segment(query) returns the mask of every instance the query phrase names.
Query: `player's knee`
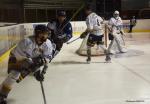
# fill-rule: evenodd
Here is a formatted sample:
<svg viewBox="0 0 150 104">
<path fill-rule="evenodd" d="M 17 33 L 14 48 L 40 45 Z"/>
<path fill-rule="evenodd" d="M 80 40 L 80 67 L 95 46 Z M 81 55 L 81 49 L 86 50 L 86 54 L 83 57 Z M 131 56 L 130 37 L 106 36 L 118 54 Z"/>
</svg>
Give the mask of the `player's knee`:
<svg viewBox="0 0 150 104">
<path fill-rule="evenodd" d="M 16 81 L 17 80 L 19 79 L 20 73 L 16 71 L 11 71 L 8 76 L 3 83 L 9 86 L 12 86 Z"/>
</svg>

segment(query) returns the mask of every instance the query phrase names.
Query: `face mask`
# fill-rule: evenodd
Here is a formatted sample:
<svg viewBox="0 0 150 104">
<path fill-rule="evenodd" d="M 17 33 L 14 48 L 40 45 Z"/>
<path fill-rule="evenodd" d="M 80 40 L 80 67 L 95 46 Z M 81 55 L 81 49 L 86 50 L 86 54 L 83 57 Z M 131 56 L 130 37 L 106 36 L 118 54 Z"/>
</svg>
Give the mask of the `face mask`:
<svg viewBox="0 0 150 104">
<path fill-rule="evenodd" d="M 114 18 L 118 18 L 120 16 L 118 14 L 114 14 Z"/>
</svg>

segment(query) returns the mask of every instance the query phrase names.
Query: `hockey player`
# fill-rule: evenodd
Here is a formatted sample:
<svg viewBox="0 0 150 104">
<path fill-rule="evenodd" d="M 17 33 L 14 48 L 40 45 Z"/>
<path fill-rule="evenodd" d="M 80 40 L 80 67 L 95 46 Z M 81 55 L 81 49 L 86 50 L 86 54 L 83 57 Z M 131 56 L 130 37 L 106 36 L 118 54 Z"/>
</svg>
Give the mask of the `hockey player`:
<svg viewBox="0 0 150 104">
<path fill-rule="evenodd" d="M 63 44 L 70 40 L 72 37 L 72 26 L 70 22 L 68 20 L 67 22 L 66 16 L 66 12 L 63 10 L 61 10 L 57 12 L 57 16 L 56 20 L 53 20 L 49 22 L 47 26 L 51 33 L 51 37 L 48 38 L 56 45 L 56 48 L 53 52 L 53 57 L 55 57 L 60 51 L 63 46 Z"/>
<path fill-rule="evenodd" d="M 111 44 L 110 42 L 108 49 L 109 53 L 114 53 L 111 49 L 115 42 L 116 42 L 117 47 L 120 53 L 123 53 L 127 51 L 124 46 L 125 44 L 123 37 L 124 33 L 123 28 L 123 23 L 121 17 L 119 15 L 119 11 L 115 11 L 113 14 L 113 17 L 109 20 L 108 24 L 108 28 L 110 32 L 109 35 L 109 40 L 111 40 Z"/>
<path fill-rule="evenodd" d="M 35 77 L 38 81 L 43 81 L 44 79 L 44 73 L 39 69 L 41 69 L 40 67 L 48 63 L 47 62 L 46 60 L 49 59 L 52 53 L 52 47 L 53 49 L 51 42 L 48 38 L 48 30 L 46 26 L 44 25 L 37 25 L 34 30 L 34 35 L 30 37 L 26 38 L 19 42 L 19 44 L 11 51 L 8 64 L 8 76 L 3 82 L 1 85 L 0 90 L 0 104 L 7 104 L 6 99 L 14 84 L 17 82 L 19 83 L 22 79 L 26 77 L 28 74 L 33 73 Z"/>
<path fill-rule="evenodd" d="M 132 16 L 132 18 L 130 20 L 130 28 L 129 33 L 132 33 L 132 30 L 134 26 L 136 26 L 137 21 L 135 17 L 136 16 Z"/>
<path fill-rule="evenodd" d="M 107 62 L 112 60 L 111 59 L 107 51 L 107 49 L 103 43 L 102 39 L 104 34 L 104 32 L 102 28 L 103 20 L 103 19 L 91 10 L 93 9 L 89 6 L 86 6 L 85 9 L 85 14 L 87 15 L 86 22 L 87 28 L 85 32 L 82 33 L 80 37 L 83 38 L 89 34 L 89 36 L 87 42 L 87 58 L 88 56 L 87 61 L 87 63 L 90 63 L 91 59 L 91 47 L 92 47 L 96 44 L 101 48 L 103 49 L 105 54 L 106 54 L 106 59 L 105 59 Z"/>
</svg>

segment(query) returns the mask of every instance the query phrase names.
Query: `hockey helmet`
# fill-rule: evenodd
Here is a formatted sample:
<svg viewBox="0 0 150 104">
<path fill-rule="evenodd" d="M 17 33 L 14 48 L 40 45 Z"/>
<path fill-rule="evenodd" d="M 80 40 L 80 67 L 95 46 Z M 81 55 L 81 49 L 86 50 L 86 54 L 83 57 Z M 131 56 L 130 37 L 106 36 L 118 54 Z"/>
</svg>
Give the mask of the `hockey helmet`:
<svg viewBox="0 0 150 104">
<path fill-rule="evenodd" d="M 48 28 L 44 25 L 40 24 L 41 25 L 36 25 L 34 31 L 36 36 L 37 35 L 41 33 L 45 33 L 48 32 Z"/>
<path fill-rule="evenodd" d="M 86 4 L 88 5 L 85 5 L 84 10 L 87 11 L 85 10 L 89 11 L 93 11 L 93 6 L 90 4 Z"/>
<path fill-rule="evenodd" d="M 34 32 L 35 34 L 35 38 L 41 40 L 37 42 L 39 43 L 36 44 L 40 45 L 44 43 L 44 41 L 45 43 L 48 38 L 48 32 L 49 32 L 47 27 L 44 25 L 37 25 L 35 28 Z"/>
<path fill-rule="evenodd" d="M 119 17 L 119 11 L 116 10 L 113 14 L 113 16 L 116 17 L 114 18 Z"/>
<path fill-rule="evenodd" d="M 66 11 L 62 10 L 61 10 L 57 12 L 57 16 L 64 16 L 65 18 L 66 14 Z"/>
<path fill-rule="evenodd" d="M 114 13 L 114 14 L 119 15 L 119 11 L 116 10 Z"/>
</svg>

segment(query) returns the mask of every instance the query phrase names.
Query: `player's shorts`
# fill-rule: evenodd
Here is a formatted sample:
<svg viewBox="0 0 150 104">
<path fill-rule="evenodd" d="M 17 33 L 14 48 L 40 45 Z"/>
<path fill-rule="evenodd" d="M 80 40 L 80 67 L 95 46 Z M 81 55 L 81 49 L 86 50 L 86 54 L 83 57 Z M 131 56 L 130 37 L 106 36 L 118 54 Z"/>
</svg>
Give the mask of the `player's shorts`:
<svg viewBox="0 0 150 104">
<path fill-rule="evenodd" d="M 109 39 L 109 40 L 113 40 L 114 38 L 115 37 L 111 34 L 113 33 L 109 33 L 109 37 L 108 35 Z"/>
<path fill-rule="evenodd" d="M 104 42 L 102 41 L 103 35 L 98 36 L 93 34 L 90 34 L 87 41 L 87 46 L 91 46 L 92 48 L 96 43 L 97 45 L 102 44 L 103 46 Z"/>
<path fill-rule="evenodd" d="M 10 71 L 11 73 L 11 70 L 16 70 L 14 71 L 18 70 L 18 67 L 15 66 L 17 61 L 16 58 L 17 57 L 11 56 L 10 55 L 8 62 L 8 71 L 7 69 L 8 75 Z"/>
<path fill-rule="evenodd" d="M 11 54 L 9 57 L 8 64 L 8 70 L 7 71 L 9 75 L 9 72 L 13 71 L 11 70 L 16 71 L 22 73 L 23 70 L 27 70 L 27 71 L 29 70 L 25 67 L 29 67 L 30 64 L 26 62 L 28 61 L 22 60 L 24 61 L 17 61 L 16 57 L 15 56 Z"/>
</svg>

